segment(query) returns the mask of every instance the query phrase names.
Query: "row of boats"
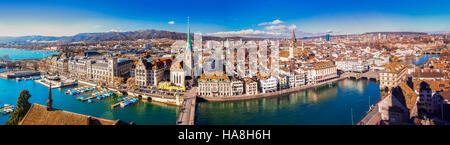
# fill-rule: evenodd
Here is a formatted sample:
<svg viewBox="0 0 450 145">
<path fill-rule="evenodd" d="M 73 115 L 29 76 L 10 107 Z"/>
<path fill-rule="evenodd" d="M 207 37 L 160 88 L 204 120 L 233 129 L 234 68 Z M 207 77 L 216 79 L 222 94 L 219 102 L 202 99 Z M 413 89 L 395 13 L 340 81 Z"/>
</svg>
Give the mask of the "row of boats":
<svg viewBox="0 0 450 145">
<path fill-rule="evenodd" d="M 67 90 L 65 93 L 68 94 L 72 95 L 76 95 L 87 92 L 95 90 L 95 87 L 90 87 L 90 88 L 85 86 L 84 87 L 76 88 Z"/>
<path fill-rule="evenodd" d="M 123 108 L 129 105 L 136 103 L 138 100 L 137 98 L 133 98 L 129 99 L 128 97 L 122 97 L 124 98 L 120 98 L 119 101 L 123 101 L 124 102 L 122 102 L 120 103 L 120 107 Z M 128 100 L 126 101 L 123 100 Z"/>
<path fill-rule="evenodd" d="M 99 91 L 101 92 L 96 92 L 91 95 L 91 97 L 87 97 L 83 96 L 79 97 L 78 99 L 83 101 L 92 102 L 95 100 L 101 100 L 110 96 L 114 95 L 114 93 L 113 92 Z"/>
<path fill-rule="evenodd" d="M 15 107 L 14 105 L 4 104 L 5 105 L 1 105 L 0 108 L 0 114 L 4 115 L 8 114 L 12 112 L 14 112 L 15 108 Z"/>
<path fill-rule="evenodd" d="M 16 81 L 20 81 L 33 80 L 38 80 L 42 78 L 39 76 L 36 77 L 26 77 L 28 78 L 24 77 L 20 78 L 16 78 Z"/>
</svg>

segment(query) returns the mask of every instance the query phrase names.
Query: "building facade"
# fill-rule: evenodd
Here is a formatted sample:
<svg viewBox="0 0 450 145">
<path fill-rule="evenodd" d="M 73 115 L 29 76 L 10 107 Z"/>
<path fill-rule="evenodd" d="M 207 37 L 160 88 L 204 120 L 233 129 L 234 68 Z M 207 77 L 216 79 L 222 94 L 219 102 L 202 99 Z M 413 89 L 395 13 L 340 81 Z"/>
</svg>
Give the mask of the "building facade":
<svg viewBox="0 0 450 145">
<path fill-rule="evenodd" d="M 314 64 L 312 69 L 308 70 L 311 71 L 308 73 L 310 80 L 311 83 L 314 84 L 326 81 L 332 79 L 337 78 L 337 69 L 336 65 L 332 62 L 318 62 Z"/>
<path fill-rule="evenodd" d="M 389 63 L 384 66 L 384 70 L 381 71 L 379 77 L 380 75 L 380 88 L 383 89 L 391 89 L 397 86 L 398 86 L 398 84 L 406 80 L 407 78 L 407 70 L 406 65 L 403 64 L 398 62 L 392 62 L 390 63 Z"/>
</svg>

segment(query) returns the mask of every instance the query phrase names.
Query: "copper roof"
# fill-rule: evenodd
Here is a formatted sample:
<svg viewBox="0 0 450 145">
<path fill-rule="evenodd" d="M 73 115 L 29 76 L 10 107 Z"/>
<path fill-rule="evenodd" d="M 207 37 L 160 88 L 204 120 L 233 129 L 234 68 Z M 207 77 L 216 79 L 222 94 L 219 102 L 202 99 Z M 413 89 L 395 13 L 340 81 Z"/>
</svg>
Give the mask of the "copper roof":
<svg viewBox="0 0 450 145">
<path fill-rule="evenodd" d="M 425 78 L 441 78 L 445 77 L 445 74 L 444 73 L 436 72 L 416 72 L 412 73 L 413 78 L 414 77 Z"/>
<path fill-rule="evenodd" d="M 450 80 L 441 80 L 429 81 L 413 80 L 413 86 L 414 90 L 420 90 L 421 85 L 428 85 L 431 90 L 448 90 L 450 87 Z M 422 83 L 423 82 L 425 83 Z"/>
<path fill-rule="evenodd" d="M 230 81 L 229 77 L 228 76 L 223 74 L 221 75 L 214 74 L 212 75 L 206 75 L 204 72 L 201 77 L 200 76 L 199 80 L 209 80 L 207 79 L 214 80 L 225 80 Z"/>
<path fill-rule="evenodd" d="M 335 67 L 334 63 L 332 62 L 327 62 L 321 61 L 323 62 L 318 62 L 314 64 L 314 69 L 323 69 L 328 68 Z"/>
<path fill-rule="evenodd" d="M 405 100 L 405 105 L 408 109 L 412 109 L 414 106 L 416 102 L 417 98 L 418 95 L 404 82 L 403 82 L 399 84 L 399 88 L 400 87 Z"/>
<path fill-rule="evenodd" d="M 382 69 L 382 72 L 387 73 L 398 73 L 402 71 L 402 70 L 406 68 L 406 65 L 403 64 L 399 62 L 392 62 L 387 64 L 383 67 L 385 67 L 383 71 Z"/>
</svg>

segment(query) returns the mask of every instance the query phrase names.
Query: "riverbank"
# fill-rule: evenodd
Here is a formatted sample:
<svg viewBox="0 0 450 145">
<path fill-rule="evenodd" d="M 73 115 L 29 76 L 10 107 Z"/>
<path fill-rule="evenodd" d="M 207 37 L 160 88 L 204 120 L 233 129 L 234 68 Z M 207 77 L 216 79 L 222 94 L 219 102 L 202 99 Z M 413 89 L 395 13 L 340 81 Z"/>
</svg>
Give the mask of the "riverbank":
<svg viewBox="0 0 450 145">
<path fill-rule="evenodd" d="M 138 125 L 173 125 L 175 124 L 179 109 L 175 106 L 158 103 L 144 101 L 140 101 L 127 107 L 118 109 L 111 109 L 111 104 L 116 103 L 118 98 L 119 97 L 109 97 L 102 100 L 90 103 L 78 100 L 76 97 L 88 95 L 90 94 L 82 94 L 75 96 L 64 94 L 69 89 L 79 87 L 86 84 L 81 84 L 68 87 L 52 89 L 52 96 L 55 108 L 57 108 L 73 112 L 113 120 L 119 119 L 124 121 L 136 123 Z M 32 96 L 29 100 L 29 103 L 46 104 L 48 93 L 48 87 L 30 80 L 22 81 L 17 81 L 13 79 L 6 79 L 0 78 L 0 91 L 2 91 L 2 95 L 0 97 L 0 104 L 10 104 L 15 105 L 21 90 L 26 89 L 29 91 Z M 0 115 L 0 124 L 2 124 L 9 119 L 9 115 Z"/>
<path fill-rule="evenodd" d="M 259 94 L 253 95 L 242 95 L 223 97 L 217 97 L 199 96 L 199 98 L 200 98 L 207 101 L 213 102 L 232 101 L 236 101 L 247 100 L 256 99 L 267 98 L 272 97 L 279 96 L 292 93 L 299 91 L 308 89 L 318 87 L 336 82 L 347 78 L 347 76 L 343 75 L 338 78 L 315 84 L 308 84 L 300 87 L 292 88 L 287 89 L 270 93 Z"/>
<path fill-rule="evenodd" d="M 363 118 L 370 106 L 378 101 L 380 95 L 379 84 L 375 81 L 364 79 L 345 79 L 335 82 L 330 85 L 325 85 L 279 96 L 256 99 L 236 101 L 223 101 L 219 102 L 199 101 L 197 103 L 195 121 L 195 125 L 350 125 L 355 123 Z"/>
</svg>

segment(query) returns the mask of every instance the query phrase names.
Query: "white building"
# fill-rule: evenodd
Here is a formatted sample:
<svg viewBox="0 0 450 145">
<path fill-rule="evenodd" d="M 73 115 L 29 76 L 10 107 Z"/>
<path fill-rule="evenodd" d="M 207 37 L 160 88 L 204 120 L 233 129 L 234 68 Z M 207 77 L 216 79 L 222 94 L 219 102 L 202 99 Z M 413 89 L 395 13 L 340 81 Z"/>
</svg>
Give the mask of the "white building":
<svg viewBox="0 0 450 145">
<path fill-rule="evenodd" d="M 259 87 L 262 93 L 266 93 L 273 92 L 277 91 L 278 87 L 278 79 L 275 77 L 273 76 L 269 76 L 271 77 L 259 77 Z"/>
</svg>

